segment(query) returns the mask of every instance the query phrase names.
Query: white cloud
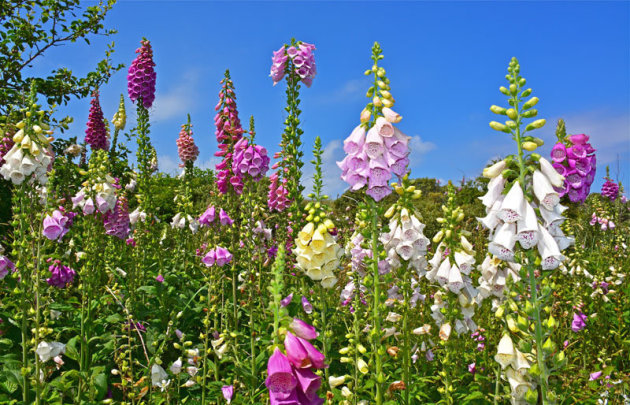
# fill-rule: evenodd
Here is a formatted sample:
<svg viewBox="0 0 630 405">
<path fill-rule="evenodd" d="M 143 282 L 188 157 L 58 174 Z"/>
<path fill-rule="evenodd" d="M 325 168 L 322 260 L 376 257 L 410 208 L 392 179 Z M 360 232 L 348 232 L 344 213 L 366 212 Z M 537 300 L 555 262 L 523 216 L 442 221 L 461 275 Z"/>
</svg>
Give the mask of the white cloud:
<svg viewBox="0 0 630 405">
<path fill-rule="evenodd" d="M 332 199 L 344 192 L 348 185 L 341 179 L 341 169 L 337 166 L 336 161 L 341 161 L 344 157 L 344 152 L 342 146 L 342 141 L 336 139 L 331 141 L 323 148 L 322 155 L 323 193 L 328 195 Z M 310 163 L 310 159 L 305 159 L 305 164 L 302 182 L 305 188 L 305 194 L 312 193 L 314 169 L 314 165 Z"/>
<path fill-rule="evenodd" d="M 318 97 L 318 101 L 322 103 L 335 103 L 346 102 L 355 98 L 361 95 L 366 85 L 364 81 L 356 79 L 352 79 L 345 82 L 340 88 L 327 92 L 323 94 Z"/>
<path fill-rule="evenodd" d="M 409 144 L 410 156 L 409 154 L 410 165 L 409 163 L 410 168 L 417 167 L 420 163 L 423 155 L 435 149 L 437 147 L 434 143 L 427 141 L 423 141 L 419 135 L 414 135 L 416 136 L 411 137 Z"/>
<path fill-rule="evenodd" d="M 178 117 L 185 120 L 185 114 L 192 111 L 195 103 L 200 76 L 198 69 L 188 69 L 181 77 L 181 81 L 172 83 L 170 87 L 167 91 L 160 89 L 156 92 L 156 96 L 154 104 L 151 110 L 151 120 L 156 122 Z"/>
<path fill-rule="evenodd" d="M 168 155 L 158 155 L 158 166 L 160 171 L 172 175 L 180 173 L 179 163 L 179 159 L 175 159 Z"/>
</svg>

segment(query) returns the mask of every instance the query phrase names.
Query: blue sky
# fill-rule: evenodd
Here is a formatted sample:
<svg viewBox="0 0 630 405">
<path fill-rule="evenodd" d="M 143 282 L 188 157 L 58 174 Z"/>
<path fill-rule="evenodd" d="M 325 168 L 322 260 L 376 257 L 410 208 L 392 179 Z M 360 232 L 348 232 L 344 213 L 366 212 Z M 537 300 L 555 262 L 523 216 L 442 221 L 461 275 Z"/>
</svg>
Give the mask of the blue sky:
<svg viewBox="0 0 630 405">
<path fill-rule="evenodd" d="M 412 137 L 411 176 L 458 180 L 478 175 L 490 159 L 513 152 L 514 145 L 507 135 L 489 129 L 488 122 L 496 118 L 488 109 L 491 104 L 505 105 L 505 98 L 497 89 L 505 83 L 506 68 L 511 56 L 519 57 L 522 73 L 539 98 L 539 116 L 549 123 L 537 134 L 547 142 L 541 153 L 547 154 L 554 141 L 555 120 L 564 117 L 569 133 L 587 133 L 598 152 L 598 175 L 593 189 L 598 192 L 607 163 L 625 184 L 630 184 L 630 2 L 412 2 L 288 2 L 133 1 L 120 0 L 106 20 L 106 26 L 119 30 L 112 38 L 93 38 L 91 47 L 80 43 L 53 49 L 32 68 L 39 74 L 64 65 L 79 74 L 85 73 L 101 59 L 107 42 L 116 41 L 115 63 L 130 64 L 143 35 L 152 42 L 157 73 L 157 96 L 151 114 L 151 136 L 157 150 L 162 171 L 175 172 L 178 161 L 175 140 L 188 112 L 192 117 L 194 136 L 201 152 L 198 165 L 213 167 L 216 143 L 212 118 L 224 69 L 229 68 L 234 82 L 241 119 L 245 125 L 252 114 L 256 117 L 257 141 L 274 153 L 278 148 L 284 121 L 284 83 L 273 87 L 269 74 L 271 53 L 292 38 L 315 44 L 318 73 L 311 88 L 303 88 L 301 95 L 304 152 L 308 162 L 315 136 L 320 136 L 325 147 L 324 166 L 328 192 L 334 196 L 346 187 L 334 162 L 343 158 L 342 141 L 358 123 L 359 114 L 367 101 L 364 95 L 371 82 L 362 72 L 371 66 L 370 51 L 373 41 L 380 41 L 397 111 L 405 117 L 398 127 Z M 118 105 L 119 94 L 126 93 L 126 69 L 117 73 L 101 91 L 101 104 L 107 118 L 112 116 Z M 83 138 L 90 103 L 86 100 L 74 101 L 58 113 L 76 118 L 68 134 Z M 305 164 L 305 182 L 308 186 L 312 170 L 309 163 Z M 131 126 L 135 121 L 133 107 L 127 98 Z"/>
</svg>

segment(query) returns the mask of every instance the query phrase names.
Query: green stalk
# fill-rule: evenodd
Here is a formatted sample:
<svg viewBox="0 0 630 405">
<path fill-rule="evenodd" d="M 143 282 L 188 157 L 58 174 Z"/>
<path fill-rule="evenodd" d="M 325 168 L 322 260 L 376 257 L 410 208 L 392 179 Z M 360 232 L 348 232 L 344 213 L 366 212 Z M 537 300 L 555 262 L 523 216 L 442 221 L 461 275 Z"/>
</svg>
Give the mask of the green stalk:
<svg viewBox="0 0 630 405">
<path fill-rule="evenodd" d="M 543 333 L 540 315 L 540 304 L 538 297 L 537 289 L 538 285 L 534 274 L 533 255 L 528 254 L 528 261 L 526 265 L 528 270 L 530 293 L 530 301 L 534 309 L 535 331 L 534 339 L 537 361 L 540 371 L 540 386 L 542 397 L 543 405 L 548 404 L 547 395 L 547 389 L 548 379 L 547 370 L 544 361 L 543 348 Z M 522 120 L 521 111 L 519 103 L 518 91 L 520 91 L 520 85 L 512 96 L 512 106 L 517 114 L 516 121 L 515 135 L 518 153 L 517 161 L 519 168 L 519 182 L 525 196 L 527 192 L 525 185 L 525 177 L 527 170 L 525 163 L 522 142 L 522 136 L 520 128 Z M 513 71 L 511 76 L 517 84 L 517 74 Z"/>
<path fill-rule="evenodd" d="M 404 403 L 408 405 L 410 400 L 410 392 L 411 388 L 410 379 L 410 366 L 411 362 L 410 355 L 410 344 L 411 340 L 409 324 L 409 319 L 410 313 L 409 309 L 410 293 L 410 276 L 408 267 L 406 264 L 404 269 L 403 292 L 404 296 L 403 309 L 403 334 L 404 338 L 403 353 L 403 380 L 405 384 L 404 397 Z"/>
<path fill-rule="evenodd" d="M 207 299 L 206 303 L 208 307 L 208 311 L 206 313 L 206 317 L 203 322 L 205 327 L 204 340 L 204 351 L 203 355 L 204 361 L 203 370 L 202 393 L 201 403 L 202 405 L 206 403 L 206 384 L 208 372 L 208 367 L 207 369 L 208 361 L 208 353 L 209 349 L 208 344 L 208 340 L 210 320 L 210 301 L 211 297 L 210 290 L 210 283 L 208 283 Z M 217 363 L 215 359 L 215 369 Z"/>
<path fill-rule="evenodd" d="M 383 376 L 382 371 L 382 364 L 380 350 L 381 343 L 380 341 L 381 327 L 380 310 L 379 312 L 380 302 L 380 278 L 378 266 L 378 237 L 379 233 L 378 224 L 378 212 L 376 203 L 372 198 L 368 198 L 370 202 L 371 232 L 371 239 L 373 282 L 373 313 L 372 317 L 373 329 L 373 352 L 375 357 L 376 375 L 376 391 L 375 404 L 381 405 L 383 400 L 382 383 Z"/>
<path fill-rule="evenodd" d="M 547 368 L 544 361 L 543 344 L 543 332 L 540 314 L 540 305 L 538 301 L 537 283 L 535 278 L 534 267 L 529 262 L 527 266 L 529 275 L 530 296 L 530 300 L 534 309 L 535 331 L 535 340 L 537 361 L 540 371 L 540 383 L 543 405 L 545 405 L 549 403 L 547 399 L 548 379 Z"/>
<path fill-rule="evenodd" d="M 328 339 L 327 334 L 328 330 L 327 319 L 326 315 L 327 309 L 325 291 L 320 282 L 319 284 L 321 305 L 322 305 L 321 309 L 322 335 L 323 337 L 322 342 L 323 348 L 322 346 L 323 353 L 326 359 L 328 359 Z M 329 371 L 328 368 L 324 368 L 325 380 L 324 384 L 328 384 L 329 378 Z"/>
</svg>

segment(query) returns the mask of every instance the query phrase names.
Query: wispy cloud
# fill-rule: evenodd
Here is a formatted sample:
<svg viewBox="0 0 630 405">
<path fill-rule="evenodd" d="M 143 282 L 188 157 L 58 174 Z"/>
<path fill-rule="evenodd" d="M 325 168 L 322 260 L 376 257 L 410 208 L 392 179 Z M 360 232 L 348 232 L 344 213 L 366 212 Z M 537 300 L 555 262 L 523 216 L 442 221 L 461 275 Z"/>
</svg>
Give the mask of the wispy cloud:
<svg viewBox="0 0 630 405">
<path fill-rule="evenodd" d="M 365 82 L 361 80 L 356 79 L 352 79 L 347 81 L 340 87 L 330 91 L 326 92 L 318 97 L 318 101 L 322 103 L 340 103 L 349 101 L 359 97 L 362 93 L 365 87 Z"/>
<path fill-rule="evenodd" d="M 180 76 L 180 80 L 171 83 L 170 87 L 166 90 L 159 89 L 156 94 L 155 102 L 152 109 L 151 120 L 157 122 L 166 120 L 177 117 L 182 117 L 187 113 L 192 111 L 195 105 L 197 91 L 200 80 L 200 70 L 192 68 L 187 70 L 184 74 Z"/>
<path fill-rule="evenodd" d="M 436 145 L 429 141 L 423 141 L 419 135 L 414 135 L 416 136 L 411 137 L 409 144 L 410 153 L 409 158 L 410 162 L 409 166 L 412 168 L 417 166 L 421 163 L 423 155 L 435 149 L 436 149 Z"/>
<path fill-rule="evenodd" d="M 177 156 L 165 155 L 158 155 L 158 165 L 160 171 L 172 175 L 176 175 L 181 173 L 183 169 L 179 165 L 179 159 Z M 204 169 L 215 169 L 215 165 L 219 163 L 221 159 L 214 156 L 202 162 L 199 161 L 195 162 L 195 166 Z"/>
</svg>

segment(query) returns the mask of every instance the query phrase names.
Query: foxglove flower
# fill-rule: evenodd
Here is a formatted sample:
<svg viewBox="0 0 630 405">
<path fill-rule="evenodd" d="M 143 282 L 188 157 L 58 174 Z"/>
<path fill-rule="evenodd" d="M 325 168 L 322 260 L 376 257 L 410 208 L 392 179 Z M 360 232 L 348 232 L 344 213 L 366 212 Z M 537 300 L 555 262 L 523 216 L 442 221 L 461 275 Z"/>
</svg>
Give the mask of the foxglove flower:
<svg viewBox="0 0 630 405">
<path fill-rule="evenodd" d="M 150 42 L 144 38 L 141 42 L 141 47 L 135 51 L 138 55 L 129 68 L 127 77 L 129 97 L 134 103 L 141 98 L 143 107 L 147 109 L 151 107 L 155 99 L 156 73 L 154 69 L 155 64 L 153 60 L 153 54 Z"/>
<path fill-rule="evenodd" d="M 226 194 L 230 188 L 237 194 L 241 195 L 243 186 L 241 175 L 232 170 L 233 164 L 234 146 L 241 139 L 244 132 L 241 125 L 236 104 L 236 97 L 233 84 L 228 71 L 226 71 L 225 78 L 221 81 L 222 87 L 219 93 L 219 102 L 215 108 L 217 112 L 214 119 L 216 129 L 215 133 L 219 149 L 214 155 L 223 159 L 220 163 L 216 165 L 217 181 L 217 186 L 221 194 Z"/>
<path fill-rule="evenodd" d="M 76 214 L 72 212 L 65 213 L 65 212 L 61 206 L 60 209 L 53 211 L 52 215 L 48 214 L 43 221 L 43 235 L 50 240 L 55 241 L 60 241 L 67 232 L 72 224 L 72 220 Z"/>
<path fill-rule="evenodd" d="M 565 136 L 559 134 L 559 142 L 552 148 L 551 157 L 553 162 L 552 167 L 561 175 L 565 177 L 565 181 L 560 185 L 554 184 L 552 177 L 548 173 L 544 172 L 545 169 L 541 163 L 541 168 L 546 176 L 548 176 L 560 197 L 567 195 L 572 202 L 584 202 L 590 191 L 590 187 L 594 179 L 596 170 L 596 161 L 595 150 L 589 142 L 589 137 L 584 134 Z"/>
<path fill-rule="evenodd" d="M 310 87 L 317 72 L 313 51 L 316 49 L 314 45 L 299 41 L 295 46 L 283 46 L 279 49 L 273 52 L 270 76 L 275 86 L 284 77 L 287 67 L 292 68 L 294 72 L 307 87 Z"/>
<path fill-rule="evenodd" d="M 22 121 L 15 125 L 19 129 L 12 138 L 13 144 L 9 151 L 3 154 L 3 164 L 1 159 L 0 173 L 6 180 L 18 185 L 29 179 L 33 179 L 41 185 L 47 184 L 47 174 L 48 170 L 52 168 L 53 154 L 49 138 L 45 137 L 51 132 L 43 130 L 49 128 L 47 124 L 41 121 L 35 122 L 32 128 L 32 133 L 25 133 L 24 128 L 25 123 Z"/>
<path fill-rule="evenodd" d="M 257 145 L 249 145 L 247 138 L 241 138 L 234 146 L 235 151 L 232 166 L 233 172 L 241 175 L 242 176 L 249 176 L 256 181 L 261 179 L 269 169 L 269 165 L 270 159 L 267 155 L 267 151 L 264 147 Z"/>
<path fill-rule="evenodd" d="M 586 327 L 586 323 L 587 317 L 584 313 L 578 311 L 578 313 L 574 313 L 573 319 L 572 321 L 571 328 L 573 332 L 578 332 L 585 328 Z"/>
<path fill-rule="evenodd" d="M 128 204 L 125 197 L 121 196 L 117 201 L 114 210 L 108 211 L 103 215 L 103 220 L 105 229 L 107 235 L 111 235 L 123 240 L 128 237 L 130 230 L 130 216 L 128 210 Z"/>
<path fill-rule="evenodd" d="M 298 234 L 293 251 L 296 255 L 297 267 L 303 270 L 309 278 L 315 281 L 320 281 L 324 288 L 331 288 L 336 284 L 337 279 L 333 271 L 339 267 L 339 259 L 343 251 L 336 242 L 336 238 L 330 234 L 329 230 L 335 227 L 329 220 L 329 224 L 321 223 L 316 227 L 313 222 L 308 222 Z"/>
<path fill-rule="evenodd" d="M 605 179 L 607 180 L 602 186 L 601 191 L 601 195 L 613 201 L 618 197 L 619 192 L 619 188 L 618 184 L 614 182 L 609 178 Z"/>
<path fill-rule="evenodd" d="M 61 265 L 57 260 L 55 263 L 49 266 L 49 271 L 51 272 L 51 276 L 46 280 L 49 285 L 59 288 L 64 288 L 68 284 L 72 283 L 76 274 L 74 270 L 67 266 Z"/>
<path fill-rule="evenodd" d="M 109 141 L 105 124 L 105 120 L 99 101 L 99 94 L 97 90 L 95 90 L 92 97 L 87 124 L 87 128 L 85 132 L 85 142 L 94 150 L 100 149 L 105 150 L 109 150 Z"/>
<path fill-rule="evenodd" d="M 192 136 L 192 125 L 190 123 L 182 125 L 179 135 L 179 137 L 176 142 L 178 147 L 178 154 L 182 162 L 179 167 L 185 167 L 187 163 L 194 163 L 197 158 L 199 154 L 199 149 L 195 144 L 194 140 Z"/>
<path fill-rule="evenodd" d="M 7 257 L 1 254 L 0 255 L 0 280 L 2 280 L 9 272 L 9 270 L 14 271 L 15 271 L 15 266 L 13 262 Z"/>
</svg>

